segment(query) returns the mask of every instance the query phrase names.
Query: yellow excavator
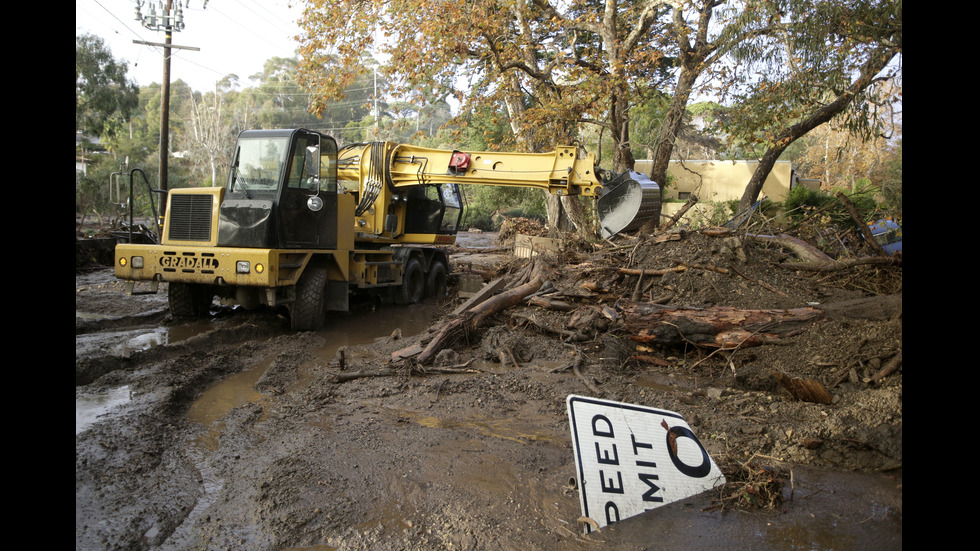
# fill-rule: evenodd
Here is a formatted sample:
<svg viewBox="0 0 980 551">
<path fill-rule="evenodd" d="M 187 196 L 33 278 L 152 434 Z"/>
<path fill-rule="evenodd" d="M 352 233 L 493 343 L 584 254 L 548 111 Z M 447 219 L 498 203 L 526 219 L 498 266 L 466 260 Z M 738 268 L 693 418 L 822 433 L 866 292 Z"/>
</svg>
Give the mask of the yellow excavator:
<svg viewBox="0 0 980 551">
<path fill-rule="evenodd" d="M 603 237 L 637 228 L 660 217 L 660 187 L 640 173 L 611 174 L 596 167 L 594 157 L 573 146 L 559 147 L 549 153 L 475 152 L 440 150 L 383 142 L 339 146 L 331 136 L 305 129 L 243 131 L 238 138 L 226 187 L 170 189 L 159 243 L 120 242 L 115 249 L 115 277 L 125 281 L 127 294 L 156 293 L 160 282 L 167 282 L 170 311 L 176 317 L 207 316 L 215 296 L 223 303 L 252 308 L 260 306 L 286 306 L 295 330 L 320 330 L 330 311 L 347 311 L 352 293 L 378 294 L 385 303 L 410 304 L 445 293 L 450 260 L 443 246 L 453 243 L 463 215 L 463 198 L 459 186 L 468 184 L 541 188 L 555 194 L 597 197 L 597 216 Z"/>
</svg>

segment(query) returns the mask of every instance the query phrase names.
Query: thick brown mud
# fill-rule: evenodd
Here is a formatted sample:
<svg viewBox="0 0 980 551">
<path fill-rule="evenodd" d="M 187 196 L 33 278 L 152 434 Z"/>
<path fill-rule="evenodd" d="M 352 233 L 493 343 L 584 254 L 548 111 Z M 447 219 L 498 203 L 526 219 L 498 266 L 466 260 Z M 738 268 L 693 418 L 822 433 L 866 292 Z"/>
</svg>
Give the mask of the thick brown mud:
<svg viewBox="0 0 980 551">
<path fill-rule="evenodd" d="M 166 295 L 127 297 L 106 268 L 76 274 L 76 549 L 210 550 L 391 549 L 902 549 L 901 371 L 878 386 L 849 378 L 833 389 L 833 404 L 799 403 L 764 376 L 772 366 L 803 375 L 805 366 L 845 365 L 841 354 L 879 350 L 901 343 L 901 321 L 827 321 L 794 338 L 793 343 L 754 350 L 714 363 L 673 350 L 669 367 L 605 361 L 623 341 L 611 337 L 594 340 L 584 372 L 589 384 L 566 368 L 574 351 L 554 337 L 513 325 L 505 316 L 442 356 L 455 373 L 426 373 L 392 361 L 392 353 L 422 340 L 456 301 L 432 302 L 413 307 L 362 306 L 333 320 L 322 332 L 293 333 L 282 311 L 243 311 L 216 306 L 208 320 L 178 323 L 166 313 Z M 582 523 L 565 398 L 590 393 L 595 388 L 606 398 L 680 412 L 730 480 L 726 486 L 586 534 Z M 337 383 L 337 374 L 385 371 L 390 373 Z M 711 276 L 699 275 L 699 289 L 719 288 Z M 743 499 L 765 495 L 771 502 L 752 508 Z M 677 290 L 695 292 L 687 281 L 676 279 Z"/>
</svg>

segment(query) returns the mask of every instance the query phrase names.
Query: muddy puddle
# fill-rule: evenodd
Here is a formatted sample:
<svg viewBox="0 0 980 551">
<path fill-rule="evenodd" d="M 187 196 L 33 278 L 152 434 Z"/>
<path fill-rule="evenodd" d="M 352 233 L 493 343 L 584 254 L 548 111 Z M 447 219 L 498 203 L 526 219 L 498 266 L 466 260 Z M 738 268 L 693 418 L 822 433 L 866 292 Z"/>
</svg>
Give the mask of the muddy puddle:
<svg viewBox="0 0 980 551">
<path fill-rule="evenodd" d="M 76 396 L 76 435 L 106 416 L 111 412 L 128 404 L 132 398 L 128 384 L 96 395 L 82 396 Z"/>
<path fill-rule="evenodd" d="M 326 341 L 325 345 L 312 351 L 314 359 L 300 366 L 297 380 L 292 387 L 304 387 L 314 375 L 312 371 L 314 366 L 323 366 L 333 361 L 341 348 L 362 345 L 369 345 L 377 339 L 390 337 L 394 334 L 407 337 L 425 330 L 440 312 L 436 304 L 425 304 L 413 307 L 386 307 L 363 305 L 353 308 L 351 312 L 334 314 L 325 328 L 318 333 Z M 268 403 L 268 397 L 255 389 L 256 384 L 272 364 L 273 358 L 268 358 L 247 371 L 230 376 L 209 388 L 190 408 L 187 418 L 193 423 L 208 426 L 224 417 L 234 408 L 250 403 Z"/>
</svg>

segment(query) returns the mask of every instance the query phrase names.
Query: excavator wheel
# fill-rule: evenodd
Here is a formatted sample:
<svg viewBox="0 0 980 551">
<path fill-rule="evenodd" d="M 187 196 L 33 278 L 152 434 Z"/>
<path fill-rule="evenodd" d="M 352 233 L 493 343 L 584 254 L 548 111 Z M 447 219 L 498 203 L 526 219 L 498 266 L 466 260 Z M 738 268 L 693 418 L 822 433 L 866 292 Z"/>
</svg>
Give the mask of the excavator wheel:
<svg viewBox="0 0 980 551">
<path fill-rule="evenodd" d="M 426 297 L 440 299 L 445 298 L 447 291 L 447 270 L 445 264 L 440 260 L 433 260 L 430 271 L 426 279 Z"/>
<path fill-rule="evenodd" d="M 420 262 L 414 258 L 406 261 L 403 277 L 403 283 L 396 289 L 395 296 L 396 303 L 401 305 L 414 304 L 420 302 L 423 298 L 425 290 L 425 280 L 423 271 Z"/>
<path fill-rule="evenodd" d="M 310 265 L 302 275 L 296 285 L 296 298 L 290 309 L 290 322 L 292 330 L 301 331 L 317 331 L 323 327 L 325 318 L 325 298 L 327 278 L 327 269 Z"/>
</svg>

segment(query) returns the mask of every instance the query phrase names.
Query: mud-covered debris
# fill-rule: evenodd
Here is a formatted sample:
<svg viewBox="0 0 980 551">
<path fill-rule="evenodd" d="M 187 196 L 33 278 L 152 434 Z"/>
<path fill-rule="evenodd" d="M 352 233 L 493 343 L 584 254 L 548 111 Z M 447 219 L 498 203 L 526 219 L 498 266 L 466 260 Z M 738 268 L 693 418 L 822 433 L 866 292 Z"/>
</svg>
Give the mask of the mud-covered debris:
<svg viewBox="0 0 980 551">
<path fill-rule="evenodd" d="M 832 403 L 832 397 L 823 385 L 817 381 L 811 378 L 806 378 L 792 377 L 782 372 L 773 370 L 771 373 L 776 380 L 795 398 L 803 401 L 827 404 Z"/>
</svg>

